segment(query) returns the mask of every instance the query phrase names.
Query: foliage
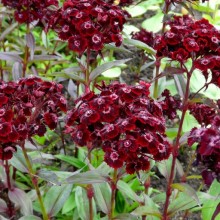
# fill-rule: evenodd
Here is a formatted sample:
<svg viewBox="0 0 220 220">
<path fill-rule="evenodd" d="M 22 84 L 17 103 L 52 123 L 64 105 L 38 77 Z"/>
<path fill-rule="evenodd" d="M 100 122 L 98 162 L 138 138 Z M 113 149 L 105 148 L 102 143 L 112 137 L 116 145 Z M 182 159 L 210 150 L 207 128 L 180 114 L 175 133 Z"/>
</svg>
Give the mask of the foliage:
<svg viewBox="0 0 220 220">
<path fill-rule="evenodd" d="M 196 0 L 70 0 L 1 0 L 0 5 L 0 29 L 0 199 L 0 219 L 25 220 L 73 220 L 91 220 L 136 219 L 140 220 L 197 219 L 211 220 L 220 219 L 220 201 L 219 197 L 220 165 L 220 29 L 220 1 Z"/>
</svg>

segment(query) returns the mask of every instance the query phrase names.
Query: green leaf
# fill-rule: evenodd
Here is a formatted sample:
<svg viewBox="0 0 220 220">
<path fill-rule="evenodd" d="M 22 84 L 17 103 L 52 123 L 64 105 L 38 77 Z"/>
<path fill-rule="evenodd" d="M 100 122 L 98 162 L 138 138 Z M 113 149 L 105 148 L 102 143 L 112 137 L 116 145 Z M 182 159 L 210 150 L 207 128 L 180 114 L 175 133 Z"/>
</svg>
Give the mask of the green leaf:
<svg viewBox="0 0 220 220">
<path fill-rule="evenodd" d="M 177 189 L 182 192 L 184 192 L 196 201 L 199 206 L 201 205 L 200 201 L 197 195 L 195 190 L 189 185 L 185 183 L 175 183 L 171 185 L 172 188 Z"/>
<path fill-rule="evenodd" d="M 120 65 L 125 63 L 131 59 L 124 59 L 122 60 L 118 60 L 105 63 L 101 65 L 96 68 L 90 73 L 89 80 L 92 81 L 101 74 L 107 70 L 112 68 L 113 67 L 120 66 Z"/>
<path fill-rule="evenodd" d="M 185 133 L 191 131 L 192 128 L 200 126 L 199 125 L 199 124 L 195 118 L 189 113 L 189 112 L 188 110 L 185 114 L 184 120 L 182 128 L 182 131 Z"/>
<path fill-rule="evenodd" d="M 169 211 L 170 215 L 174 215 L 176 212 L 180 211 L 189 210 L 194 207 L 197 206 L 198 206 L 198 204 L 195 200 L 195 199 L 188 195 L 184 192 L 180 192 L 179 194 L 178 192 L 178 196 L 175 200 L 174 199 L 171 203 L 168 209 L 168 213 Z"/>
<path fill-rule="evenodd" d="M 138 40 L 133 39 L 129 39 L 127 38 L 125 39 L 124 39 L 123 43 L 134 46 L 136 47 L 144 50 L 148 53 L 152 55 L 155 55 L 156 54 L 155 50 L 146 44 Z"/>
<path fill-rule="evenodd" d="M 77 168 L 85 168 L 87 165 L 83 162 L 81 161 L 77 158 L 76 157 L 67 155 L 59 154 L 60 155 L 55 155 L 55 158 L 57 158 L 68 163 L 68 164 L 72 165 Z"/>
<path fill-rule="evenodd" d="M 21 208 L 21 213 L 24 215 L 29 215 L 33 214 L 32 200 L 31 202 L 31 200 L 26 193 L 22 190 L 18 188 L 14 188 L 11 190 L 9 190 L 8 195 L 9 199 L 14 203 L 15 203 L 16 206 Z"/>
<path fill-rule="evenodd" d="M 111 189 L 108 183 L 102 183 L 100 184 L 95 184 L 93 185 L 95 196 L 96 202 L 100 209 L 100 210 L 106 214 L 108 214 L 110 209 L 111 203 Z"/>
<path fill-rule="evenodd" d="M 20 148 L 17 148 L 17 152 L 14 153 L 12 159 L 11 158 L 10 162 L 12 165 L 13 166 L 17 169 L 21 171 L 21 172 L 28 173 L 27 165 L 24 157 L 22 152 Z"/>
<path fill-rule="evenodd" d="M 20 55 L 15 53 L 17 52 L 0 52 L 0 59 L 3 60 L 15 62 L 20 62 L 21 64 L 22 60 L 23 59 L 19 56 Z"/>
<path fill-rule="evenodd" d="M 56 185 L 60 186 L 62 184 L 58 181 L 58 177 L 53 171 L 42 169 L 38 171 L 37 175 L 42 179 L 54 185 Z"/>
<path fill-rule="evenodd" d="M 134 210 L 131 214 L 137 216 L 142 216 L 146 215 L 149 216 L 153 216 L 157 217 L 158 220 L 161 219 L 162 219 L 162 217 L 161 213 L 157 210 L 156 210 L 153 208 L 146 205 L 147 206 L 141 206 Z"/>
<path fill-rule="evenodd" d="M 35 48 L 35 39 L 32 33 L 31 32 L 27 34 L 26 35 L 26 43 L 30 50 L 30 59 L 32 60 L 34 56 Z"/>
<path fill-rule="evenodd" d="M 114 78 L 119 77 L 121 74 L 121 68 L 117 67 L 113 67 L 115 68 L 112 68 L 108 70 L 107 70 L 101 74 L 105 77 L 112 78 Z"/>
<path fill-rule="evenodd" d="M 137 217 L 130 214 L 121 214 L 117 215 L 114 219 L 115 220 L 137 220 Z"/>
<path fill-rule="evenodd" d="M 75 194 L 73 192 L 66 201 L 63 206 L 62 210 L 62 214 L 65 214 L 69 212 L 75 208 L 76 206 L 75 198 Z"/>
<path fill-rule="evenodd" d="M 29 216 L 24 216 L 18 219 L 19 220 L 40 220 L 42 219 L 38 217 L 33 215 L 27 215 Z"/>
<path fill-rule="evenodd" d="M 155 33 L 161 30 L 162 28 L 163 22 L 162 24 L 164 15 L 161 10 L 160 12 L 156 13 L 157 14 L 153 16 L 146 20 L 142 23 L 142 27 L 149 31 L 151 31 Z"/>
<path fill-rule="evenodd" d="M 143 5 L 136 5 L 131 7 L 130 7 L 126 9 L 131 16 L 133 17 L 137 17 L 144 14 L 147 10 L 147 9 L 148 8 Z"/>
<path fill-rule="evenodd" d="M 85 190 L 82 188 L 78 186 L 77 188 L 76 186 L 75 193 L 75 197 L 76 205 L 78 213 L 79 216 L 81 220 L 88 220 L 89 218 L 89 206 L 88 199 L 87 195 L 86 190 Z M 94 203 L 94 199 L 93 201 L 93 213 L 96 213 L 96 209 Z"/>
<path fill-rule="evenodd" d="M 66 179 L 66 182 L 76 184 L 89 184 L 100 183 L 107 182 L 108 180 L 108 176 L 102 173 L 99 173 L 95 170 L 91 170 L 93 171 L 89 171 L 82 173 L 77 173 L 71 176 Z"/>
<path fill-rule="evenodd" d="M 166 160 L 164 160 L 157 163 L 157 166 L 161 174 L 165 177 L 168 182 L 169 179 L 171 170 L 172 162 L 172 156 L 171 156 Z M 176 168 L 175 170 L 175 174 L 176 174 Z M 175 177 L 175 175 L 173 176 Z"/>
<path fill-rule="evenodd" d="M 6 202 L 4 200 L 0 199 L 0 213 L 4 212 L 2 213 L 7 212 L 7 208 L 8 210 Z"/>
<path fill-rule="evenodd" d="M 141 198 L 134 192 L 128 184 L 121 180 L 120 179 L 117 183 L 117 187 L 119 191 L 125 195 L 127 197 L 131 199 L 140 203 L 142 203 L 143 202 Z"/>
<path fill-rule="evenodd" d="M 72 190 L 72 186 L 71 184 L 67 184 L 67 185 L 56 186 L 52 186 L 48 191 L 46 194 L 44 201 L 44 204 L 48 215 L 52 217 L 54 216 L 62 209 L 63 205 L 70 194 Z"/>
<path fill-rule="evenodd" d="M 0 40 L 1 41 L 10 33 L 18 26 L 18 22 L 14 22 L 9 26 L 1 33 Z"/>
</svg>

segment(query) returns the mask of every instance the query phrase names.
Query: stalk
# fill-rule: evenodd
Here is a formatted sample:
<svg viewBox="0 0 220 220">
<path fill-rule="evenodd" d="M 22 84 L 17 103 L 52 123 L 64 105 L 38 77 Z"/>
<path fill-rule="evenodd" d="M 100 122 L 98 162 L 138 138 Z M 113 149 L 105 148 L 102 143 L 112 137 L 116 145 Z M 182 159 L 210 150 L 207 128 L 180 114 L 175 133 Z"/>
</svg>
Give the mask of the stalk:
<svg viewBox="0 0 220 220">
<path fill-rule="evenodd" d="M 160 67 L 160 59 L 157 59 L 155 62 L 156 67 L 155 80 L 154 86 L 153 97 L 156 99 L 158 96 L 158 80 L 160 79 L 158 79 Z M 169 8 L 171 3 L 166 1 L 165 0 L 164 12 L 163 21 L 165 20 L 165 16 L 168 14 Z M 165 29 L 166 25 L 165 22 L 163 22 L 162 31 L 161 29 L 161 33 L 162 35 L 165 31 Z"/>
<path fill-rule="evenodd" d="M 112 192 L 111 199 L 111 203 L 110 210 L 108 214 L 108 220 L 113 220 L 114 213 L 115 203 L 115 199 L 117 186 L 116 185 L 118 180 L 117 175 L 117 169 L 114 169 L 113 177 L 112 179 L 111 186 Z"/>
<path fill-rule="evenodd" d="M 22 142 L 21 146 L 22 150 L 27 166 L 30 177 L 34 186 L 35 190 L 37 194 L 38 199 L 41 209 L 43 217 L 43 220 L 48 220 L 50 219 L 47 214 L 46 211 L 43 201 L 40 190 L 38 186 L 38 182 L 35 176 L 35 173 L 32 166 L 30 161 L 26 150 L 24 144 L 24 142 Z"/>
<path fill-rule="evenodd" d="M 13 190 L 12 189 L 11 183 L 10 172 L 10 168 L 8 162 L 8 160 L 5 160 L 5 162 L 4 166 L 7 180 L 7 186 L 9 191 Z M 14 212 L 14 207 L 10 199 L 8 201 L 8 214 L 11 220 L 12 218 L 13 220 Z"/>
<path fill-rule="evenodd" d="M 23 74 L 22 72 L 22 77 L 25 77 L 26 73 L 27 66 L 28 62 L 29 54 L 29 46 L 28 48 L 27 44 L 26 42 L 24 54 L 23 66 L 22 70 Z M 29 34 L 30 31 L 29 24 L 27 24 L 26 34 Z"/>
<path fill-rule="evenodd" d="M 190 79 L 193 68 L 192 68 L 190 72 L 187 73 L 187 78 L 186 91 L 184 97 L 182 111 L 182 115 L 181 117 L 177 135 L 175 145 L 174 143 L 172 154 L 173 158 L 172 160 L 171 171 L 170 176 L 168 182 L 166 194 L 166 198 L 164 208 L 163 216 L 163 220 L 167 220 L 169 219 L 168 214 L 168 210 L 170 197 L 172 193 L 172 188 L 171 186 L 173 182 L 174 178 L 176 162 L 177 159 L 180 142 L 181 134 L 184 120 L 186 112 L 188 108 L 189 87 L 190 83 Z"/>
</svg>

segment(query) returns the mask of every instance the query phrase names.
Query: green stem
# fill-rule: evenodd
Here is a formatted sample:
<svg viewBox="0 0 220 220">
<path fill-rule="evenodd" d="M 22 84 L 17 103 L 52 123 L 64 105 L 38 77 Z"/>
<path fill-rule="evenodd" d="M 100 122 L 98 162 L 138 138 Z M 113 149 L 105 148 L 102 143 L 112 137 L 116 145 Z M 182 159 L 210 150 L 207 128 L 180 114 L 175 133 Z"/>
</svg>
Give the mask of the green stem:
<svg viewBox="0 0 220 220">
<path fill-rule="evenodd" d="M 182 115 L 181 117 L 177 135 L 175 145 L 174 143 L 172 154 L 173 158 L 172 160 L 171 171 L 168 182 L 166 194 L 166 198 L 164 208 L 163 216 L 163 220 L 167 220 L 169 219 L 168 214 L 168 209 L 170 201 L 170 197 L 172 193 L 172 185 L 174 178 L 176 163 L 180 142 L 181 134 L 184 120 L 186 112 L 188 108 L 189 89 L 190 84 L 190 80 L 191 74 L 193 70 L 192 70 L 187 74 L 187 78 L 186 91 L 184 97 L 182 109 Z"/>
<path fill-rule="evenodd" d="M 117 169 L 114 169 L 113 177 L 111 183 L 112 194 L 111 197 L 111 203 L 110 210 L 108 214 L 108 218 L 109 220 L 113 220 L 114 212 L 115 204 L 115 200 L 117 185 L 116 187 L 118 179 L 117 176 Z"/>
<path fill-rule="evenodd" d="M 46 211 L 43 201 L 40 190 L 38 186 L 38 182 L 35 176 L 35 174 L 30 161 L 26 150 L 24 145 L 24 141 L 21 145 L 22 150 L 27 166 L 29 174 L 35 189 L 38 199 L 41 209 L 43 217 L 43 220 L 48 220 L 50 219 L 47 214 Z"/>
</svg>

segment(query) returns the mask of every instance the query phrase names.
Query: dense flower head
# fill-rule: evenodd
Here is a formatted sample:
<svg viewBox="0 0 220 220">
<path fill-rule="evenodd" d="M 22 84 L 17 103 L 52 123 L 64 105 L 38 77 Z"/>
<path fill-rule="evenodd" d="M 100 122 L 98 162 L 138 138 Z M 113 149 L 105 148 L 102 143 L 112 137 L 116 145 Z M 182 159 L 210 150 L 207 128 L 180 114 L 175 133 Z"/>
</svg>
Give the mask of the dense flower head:
<svg viewBox="0 0 220 220">
<path fill-rule="evenodd" d="M 219 72 L 220 49 L 219 45 L 220 41 L 220 31 L 218 30 L 204 18 L 196 21 L 187 15 L 183 16 L 174 16 L 173 20 L 166 22 L 166 24 L 170 26 L 170 29 L 161 36 L 157 35 L 154 42 L 154 49 L 156 49 L 158 58 L 167 57 L 180 63 L 183 63 L 190 59 L 192 60 L 194 69 L 196 68 L 200 70 L 207 79 L 210 71 L 212 76 L 211 81 L 218 86 L 220 86 L 220 70 Z"/>
<path fill-rule="evenodd" d="M 15 144 L 18 144 L 26 139 L 28 139 L 35 135 L 43 136 L 46 131 L 46 127 L 53 129 L 56 127 L 61 111 L 66 111 L 66 101 L 62 95 L 61 96 L 62 85 L 47 81 L 43 81 L 42 79 L 35 77 L 21 79 L 17 82 L 8 82 L 0 81 L 0 151 L 0 159 L 10 159 L 15 148 Z"/>
<path fill-rule="evenodd" d="M 132 34 L 132 39 L 138 40 L 146 44 L 151 47 L 153 47 L 154 43 L 155 34 L 152 32 L 150 32 L 142 28 L 139 32 L 133 33 Z"/>
<path fill-rule="evenodd" d="M 66 133 L 70 133 L 74 142 L 80 146 L 86 146 L 91 148 L 100 147 L 104 150 L 105 154 L 104 158 L 107 164 L 114 168 L 119 168 L 125 165 L 127 173 L 133 173 L 142 170 L 149 170 L 149 157 L 159 161 L 169 157 L 171 150 L 170 145 L 165 136 L 165 120 L 163 116 L 163 111 L 161 105 L 156 101 L 149 98 L 149 90 L 150 84 L 141 81 L 138 85 L 131 86 L 115 82 L 109 85 L 97 85 L 97 88 L 101 91 L 99 95 L 93 92 L 89 92 L 76 100 L 76 106 L 68 112 L 66 122 Z"/>
<path fill-rule="evenodd" d="M 213 121 L 213 123 L 211 127 L 207 128 L 193 129 L 190 134 L 190 136 L 188 140 L 188 142 L 190 146 L 194 143 L 198 143 L 197 150 L 197 159 L 195 163 L 197 165 L 202 164 L 203 168 L 202 175 L 206 184 L 210 185 L 214 178 L 218 178 L 220 181 L 220 117 L 216 116 Z"/>
<path fill-rule="evenodd" d="M 161 95 L 164 99 L 161 101 L 160 102 L 161 105 L 163 110 L 163 114 L 168 117 L 168 118 L 172 120 L 173 119 L 175 118 L 177 114 L 177 110 L 180 109 L 181 105 L 181 100 L 178 98 L 171 95 L 170 94 L 169 90 L 165 89 L 162 93 Z"/>
<path fill-rule="evenodd" d="M 49 27 L 53 29 L 57 32 L 60 39 L 64 40 L 68 40 L 68 45 L 70 49 L 80 54 L 81 54 L 87 49 L 96 51 L 100 51 L 104 46 L 104 44 L 115 43 L 117 47 L 121 44 L 122 40 L 121 32 L 127 17 L 129 16 L 127 12 L 122 10 L 118 6 L 107 3 L 101 0 L 67 0 L 63 5 L 63 7 L 59 10 L 51 17 L 51 21 Z"/>
<path fill-rule="evenodd" d="M 28 24 L 34 21 L 39 21 L 43 22 L 45 18 L 47 20 L 49 15 L 51 15 L 52 11 L 51 7 L 54 6 L 58 7 L 58 0 L 2 0 L 3 5 L 7 6 L 11 8 L 15 9 L 14 16 L 16 21 L 18 21 L 20 23 L 28 23 Z"/>
<path fill-rule="evenodd" d="M 212 121 L 216 115 L 216 110 L 213 108 L 205 104 L 201 103 L 194 103 L 190 105 L 189 106 L 190 114 L 191 114 L 195 117 L 199 124 L 203 126 L 207 126 L 211 124 L 212 122 Z"/>
</svg>

